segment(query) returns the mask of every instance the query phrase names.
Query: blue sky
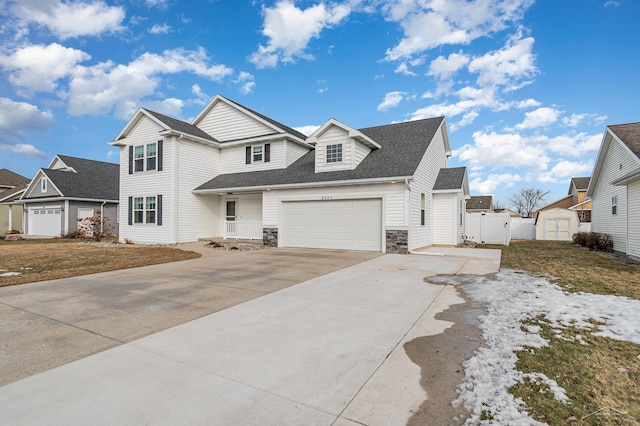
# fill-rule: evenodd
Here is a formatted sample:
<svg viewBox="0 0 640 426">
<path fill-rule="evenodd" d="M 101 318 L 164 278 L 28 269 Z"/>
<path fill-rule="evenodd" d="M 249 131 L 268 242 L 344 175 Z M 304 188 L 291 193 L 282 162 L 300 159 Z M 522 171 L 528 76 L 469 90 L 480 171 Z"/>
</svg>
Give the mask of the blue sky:
<svg viewBox="0 0 640 426">
<path fill-rule="evenodd" d="M 639 121 L 640 76 L 640 2 L 633 0 L 346 0 L 339 1 L 141 0 L 126 1 L 66 0 L 0 0 L 0 166 L 31 178 L 57 154 L 117 162 L 117 151 L 108 145 L 140 105 L 189 122 L 217 92 L 307 134 L 332 117 L 356 128 L 445 115 L 453 151 L 450 166 L 467 165 L 472 195 L 494 194 L 494 199 L 508 208 L 511 194 L 526 186 L 550 191 L 547 202 L 566 196 L 570 177 L 589 176 L 606 125 Z"/>
</svg>

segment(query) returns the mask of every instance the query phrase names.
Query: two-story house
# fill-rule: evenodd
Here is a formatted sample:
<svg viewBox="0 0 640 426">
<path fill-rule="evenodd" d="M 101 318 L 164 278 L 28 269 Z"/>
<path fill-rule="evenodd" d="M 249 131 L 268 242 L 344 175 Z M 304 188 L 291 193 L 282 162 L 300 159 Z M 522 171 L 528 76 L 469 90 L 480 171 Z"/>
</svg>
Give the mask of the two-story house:
<svg viewBox="0 0 640 426">
<path fill-rule="evenodd" d="M 332 118 L 308 136 L 218 94 L 192 122 L 188 123 L 141 108 L 110 144 L 120 148 L 120 239 L 141 243 L 180 243 L 211 237 L 260 239 L 269 246 L 347 249 L 402 253 L 433 244 L 456 245 L 464 233 L 464 211 L 468 188 L 466 168 L 447 168 L 450 146 L 444 117 L 359 129 L 355 129 Z"/>
</svg>

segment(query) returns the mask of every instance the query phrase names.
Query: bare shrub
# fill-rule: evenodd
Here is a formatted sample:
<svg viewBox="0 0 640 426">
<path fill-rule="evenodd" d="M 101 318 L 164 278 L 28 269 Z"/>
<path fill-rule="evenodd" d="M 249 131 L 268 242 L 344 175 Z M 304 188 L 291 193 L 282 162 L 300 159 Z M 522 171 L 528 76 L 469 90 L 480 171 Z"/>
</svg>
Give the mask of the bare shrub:
<svg viewBox="0 0 640 426">
<path fill-rule="evenodd" d="M 109 217 L 102 217 L 100 213 L 93 216 L 82 218 L 78 218 L 78 226 L 76 230 L 78 234 L 78 238 L 92 238 L 99 242 L 102 238 L 113 234 L 114 228 L 109 222 Z"/>
</svg>

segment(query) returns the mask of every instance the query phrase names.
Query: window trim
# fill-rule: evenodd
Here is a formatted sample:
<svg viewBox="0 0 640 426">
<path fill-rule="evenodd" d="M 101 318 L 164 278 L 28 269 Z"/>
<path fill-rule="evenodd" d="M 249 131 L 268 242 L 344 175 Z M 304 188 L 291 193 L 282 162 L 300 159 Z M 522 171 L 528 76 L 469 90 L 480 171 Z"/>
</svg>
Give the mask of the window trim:
<svg viewBox="0 0 640 426">
<path fill-rule="evenodd" d="M 248 165 L 256 163 L 269 163 L 271 155 L 270 143 L 264 143 L 266 144 L 247 145 L 245 148 L 245 164 Z M 260 151 L 258 154 L 256 151 L 258 148 Z M 259 158 L 255 157 L 259 156 Z"/>
<path fill-rule="evenodd" d="M 420 202 L 421 202 L 420 215 L 420 222 L 421 220 L 420 226 L 425 226 L 426 222 L 425 212 L 426 208 L 426 195 L 423 193 L 421 193 L 421 197 Z"/>
<path fill-rule="evenodd" d="M 611 199 L 611 212 L 612 216 L 616 216 L 618 215 L 617 211 L 618 199 L 617 195 L 613 195 Z"/>
<path fill-rule="evenodd" d="M 263 158 L 264 146 L 262 145 L 254 145 L 250 148 L 252 148 L 252 163 L 261 162 L 263 162 Z"/>
<path fill-rule="evenodd" d="M 336 144 L 327 144 L 325 147 L 325 163 L 328 164 L 343 163 L 343 143 L 338 143 Z"/>
<path fill-rule="evenodd" d="M 129 174 L 151 171 L 162 171 L 162 149 L 163 141 L 159 140 L 155 142 L 129 146 Z"/>
<path fill-rule="evenodd" d="M 142 196 L 136 196 L 130 197 L 131 203 L 131 225 L 148 225 L 161 224 L 161 219 L 159 222 L 158 215 L 161 210 L 158 203 L 160 195 L 144 195 Z M 149 208 L 149 204 L 152 199 L 153 208 Z M 153 220 L 149 220 L 151 212 L 153 215 Z"/>
<path fill-rule="evenodd" d="M 42 177 L 40 183 L 40 189 L 42 193 L 46 193 L 48 189 L 48 182 L 46 177 Z"/>
</svg>

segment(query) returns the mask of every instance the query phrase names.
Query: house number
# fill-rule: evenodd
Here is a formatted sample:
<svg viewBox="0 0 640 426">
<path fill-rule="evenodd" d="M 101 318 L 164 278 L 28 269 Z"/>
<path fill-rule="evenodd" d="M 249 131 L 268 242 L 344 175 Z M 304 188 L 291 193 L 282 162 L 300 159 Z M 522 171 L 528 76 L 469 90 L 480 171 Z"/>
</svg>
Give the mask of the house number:
<svg viewBox="0 0 640 426">
<path fill-rule="evenodd" d="M 321 196 L 322 200 L 331 200 L 332 198 L 332 196 L 322 196 L 322 198 Z"/>
</svg>

